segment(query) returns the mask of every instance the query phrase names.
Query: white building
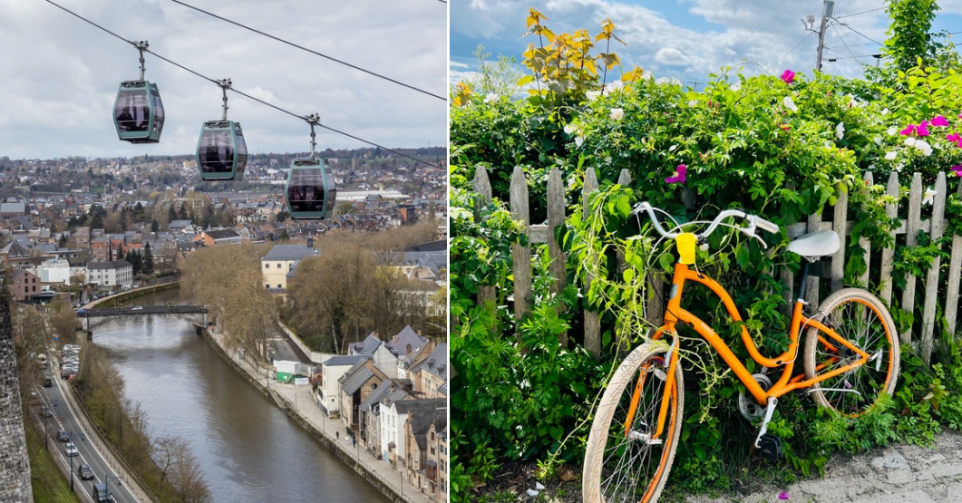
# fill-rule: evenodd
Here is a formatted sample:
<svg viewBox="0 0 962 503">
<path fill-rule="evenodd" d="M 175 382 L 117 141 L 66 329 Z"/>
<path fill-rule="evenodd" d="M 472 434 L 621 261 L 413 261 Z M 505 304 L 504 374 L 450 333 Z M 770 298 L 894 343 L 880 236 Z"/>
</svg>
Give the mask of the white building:
<svg viewBox="0 0 962 503">
<path fill-rule="evenodd" d="M 124 260 L 116 260 L 118 261 L 96 262 L 92 262 L 87 264 L 88 276 L 88 283 L 106 287 L 123 287 L 132 285 L 133 277 L 132 264 Z"/>
<path fill-rule="evenodd" d="M 39 276 L 44 284 L 55 283 L 60 283 L 70 286 L 70 279 L 71 269 L 67 260 L 61 259 L 48 259 L 38 266 L 37 276 Z"/>
<path fill-rule="evenodd" d="M 335 417 L 339 415 L 340 401 L 340 392 L 338 380 L 349 370 L 360 361 L 370 358 L 370 355 L 354 355 L 350 356 L 335 356 L 322 363 L 322 382 L 318 389 L 318 404 L 321 409 L 326 412 L 329 417 Z"/>
</svg>

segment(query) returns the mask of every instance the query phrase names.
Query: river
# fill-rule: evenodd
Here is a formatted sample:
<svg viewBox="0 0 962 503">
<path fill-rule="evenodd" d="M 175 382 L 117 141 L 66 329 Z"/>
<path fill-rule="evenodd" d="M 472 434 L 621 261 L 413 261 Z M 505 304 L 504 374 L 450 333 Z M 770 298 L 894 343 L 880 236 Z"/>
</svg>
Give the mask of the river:
<svg viewBox="0 0 962 503">
<path fill-rule="evenodd" d="M 125 380 L 125 397 L 140 403 L 147 416 L 149 434 L 154 438 L 169 434 L 185 438 L 206 474 L 214 502 L 288 502 L 307 501 L 337 503 L 386 502 L 390 501 L 329 452 L 228 366 L 187 321 L 173 316 L 150 315 L 116 318 L 94 327 L 94 343 L 105 349 Z M 134 300 L 131 304 L 150 305 L 176 298 L 176 290 Z"/>
</svg>

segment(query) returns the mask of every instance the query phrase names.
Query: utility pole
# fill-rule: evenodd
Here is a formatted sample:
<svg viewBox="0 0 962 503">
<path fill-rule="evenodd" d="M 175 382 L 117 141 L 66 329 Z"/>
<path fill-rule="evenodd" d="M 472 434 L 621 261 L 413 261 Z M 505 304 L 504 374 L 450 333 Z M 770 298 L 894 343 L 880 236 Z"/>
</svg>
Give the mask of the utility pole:
<svg viewBox="0 0 962 503">
<path fill-rule="evenodd" d="M 814 32 L 818 34 L 818 43 L 816 61 L 816 71 L 821 71 L 822 67 L 822 58 L 824 46 L 824 38 L 828 22 L 832 18 L 834 11 L 834 0 L 824 0 L 823 7 L 823 12 L 818 31 L 814 31 L 814 16 L 809 15 L 806 20 L 802 20 L 803 24 L 806 28 L 806 30 Z"/>
</svg>

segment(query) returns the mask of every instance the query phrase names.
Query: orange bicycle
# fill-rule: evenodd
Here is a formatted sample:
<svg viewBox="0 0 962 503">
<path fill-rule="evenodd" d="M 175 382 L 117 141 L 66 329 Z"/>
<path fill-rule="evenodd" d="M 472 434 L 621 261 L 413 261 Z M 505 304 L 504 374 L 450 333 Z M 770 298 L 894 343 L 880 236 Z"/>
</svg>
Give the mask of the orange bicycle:
<svg viewBox="0 0 962 503">
<path fill-rule="evenodd" d="M 787 352 L 770 359 L 760 354 L 746 327 L 742 324 L 741 337 L 752 359 L 767 369 L 781 368 L 781 372 L 752 374 L 711 327 L 681 306 L 688 281 L 704 285 L 719 297 L 735 324 L 743 321 L 733 301 L 721 285 L 695 268 L 697 246 L 707 244 L 707 238 L 718 226 L 731 227 L 766 245 L 756 233 L 757 228 L 778 234 L 778 225 L 738 210 L 724 210 L 711 222 L 693 222 L 681 225 L 676 222 L 672 233 L 665 230 L 656 218 L 655 209 L 645 202 L 635 206 L 633 214 L 647 213 L 659 235 L 674 240 L 679 254 L 662 326 L 650 333 L 649 341 L 633 350 L 615 371 L 597 408 L 588 439 L 583 476 L 584 503 L 656 503 L 665 485 L 680 438 L 684 400 L 683 373 L 679 358 L 679 339 L 675 327 L 680 322 L 691 326 L 720 356 L 748 390 L 739 397 L 739 410 L 747 419 L 763 418 L 754 446 L 769 456 L 780 450 L 780 440 L 765 432 L 781 395 L 805 388 L 818 404 L 853 417 L 873 407 L 882 393 L 893 394 L 899 369 L 899 349 L 894 322 L 881 301 L 865 290 L 850 287 L 831 294 L 810 317 L 802 311 L 807 304 L 800 296 L 794 303 Z M 805 292 L 810 262 L 837 252 L 841 242 L 834 231 L 815 231 L 788 243 L 787 250 L 801 255 L 804 259 L 799 292 Z M 792 376 L 799 349 L 801 331 L 807 330 L 803 351 L 804 374 Z M 709 225 L 701 234 L 680 231 L 691 224 Z M 729 217 L 743 220 L 747 226 L 722 223 Z"/>
</svg>

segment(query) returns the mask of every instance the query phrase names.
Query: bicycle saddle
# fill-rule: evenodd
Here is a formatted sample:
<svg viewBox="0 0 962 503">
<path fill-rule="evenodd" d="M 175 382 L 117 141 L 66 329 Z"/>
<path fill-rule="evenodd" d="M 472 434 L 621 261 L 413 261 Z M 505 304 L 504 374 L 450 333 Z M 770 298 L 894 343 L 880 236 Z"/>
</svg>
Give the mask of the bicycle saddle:
<svg viewBox="0 0 962 503">
<path fill-rule="evenodd" d="M 790 242 L 786 249 L 791 252 L 798 254 L 810 262 L 813 262 L 820 257 L 831 255 L 838 251 L 840 247 L 840 240 L 836 232 L 832 230 L 823 230 L 806 234 Z"/>
</svg>

